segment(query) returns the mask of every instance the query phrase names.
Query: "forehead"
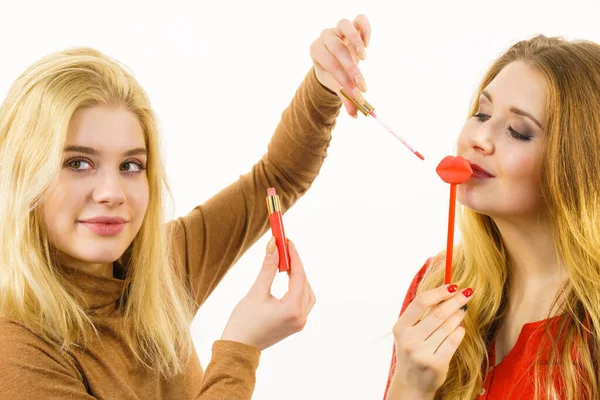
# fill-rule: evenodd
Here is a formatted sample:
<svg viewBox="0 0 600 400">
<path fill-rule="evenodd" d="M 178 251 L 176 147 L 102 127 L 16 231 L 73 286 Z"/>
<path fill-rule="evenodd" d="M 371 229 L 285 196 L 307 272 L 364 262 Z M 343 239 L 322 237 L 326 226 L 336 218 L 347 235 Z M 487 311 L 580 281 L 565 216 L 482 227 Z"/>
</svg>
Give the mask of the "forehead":
<svg viewBox="0 0 600 400">
<path fill-rule="evenodd" d="M 136 115 L 124 108 L 106 105 L 100 105 L 78 110 L 73 116 L 70 122 L 68 130 L 66 143 L 69 145 L 76 145 L 92 147 L 101 151 L 110 151 L 112 148 L 119 151 L 125 148 L 140 147 L 145 147 L 145 139 L 142 128 Z"/>
<path fill-rule="evenodd" d="M 491 95 L 495 107 L 515 107 L 531 114 L 537 118 L 540 122 L 544 120 L 546 99 L 546 85 L 542 75 L 521 61 L 517 61 L 509 64 L 501 70 L 497 76 L 490 83 L 485 90 Z"/>
</svg>

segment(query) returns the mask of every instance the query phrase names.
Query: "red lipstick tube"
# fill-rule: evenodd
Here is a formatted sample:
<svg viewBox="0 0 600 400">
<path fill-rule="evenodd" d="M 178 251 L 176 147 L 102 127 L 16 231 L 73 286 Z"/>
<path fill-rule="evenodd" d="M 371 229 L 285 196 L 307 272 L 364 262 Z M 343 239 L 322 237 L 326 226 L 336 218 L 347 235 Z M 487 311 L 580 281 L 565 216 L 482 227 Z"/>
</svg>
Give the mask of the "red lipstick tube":
<svg viewBox="0 0 600 400">
<path fill-rule="evenodd" d="M 291 266 L 288 246 L 284 230 L 282 219 L 282 211 L 279 197 L 276 193 L 275 188 L 269 188 L 267 191 L 267 196 L 266 200 L 267 204 L 272 235 L 275 237 L 279 256 L 279 264 L 278 266 L 279 272 L 289 271 Z"/>
</svg>

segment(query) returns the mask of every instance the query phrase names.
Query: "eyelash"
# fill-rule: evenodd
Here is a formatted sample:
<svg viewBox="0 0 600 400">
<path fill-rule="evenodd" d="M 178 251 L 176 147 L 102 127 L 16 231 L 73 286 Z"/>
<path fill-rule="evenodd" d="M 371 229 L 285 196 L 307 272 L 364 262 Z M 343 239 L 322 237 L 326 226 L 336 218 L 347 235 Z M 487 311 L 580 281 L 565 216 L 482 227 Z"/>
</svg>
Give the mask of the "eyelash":
<svg viewBox="0 0 600 400">
<path fill-rule="evenodd" d="M 144 172 L 146 169 L 147 165 L 139 160 L 135 159 L 136 160 L 129 160 L 124 162 L 123 164 L 128 164 L 130 163 L 138 165 L 139 171 L 121 171 L 127 175 L 135 175 Z M 92 165 L 94 164 L 89 159 L 82 157 L 75 157 L 70 159 L 65 162 L 65 166 L 69 168 L 75 172 L 85 172 L 88 170 L 84 170 L 73 168 L 70 165 L 75 162 L 82 161 Z"/>
<path fill-rule="evenodd" d="M 513 138 L 517 140 L 524 141 L 529 141 L 531 140 L 531 136 L 524 135 L 518 132 L 511 127 L 509 126 L 508 130 Z M 480 113 L 478 113 L 473 116 L 480 122 L 486 122 L 489 117 L 488 115 Z"/>
</svg>

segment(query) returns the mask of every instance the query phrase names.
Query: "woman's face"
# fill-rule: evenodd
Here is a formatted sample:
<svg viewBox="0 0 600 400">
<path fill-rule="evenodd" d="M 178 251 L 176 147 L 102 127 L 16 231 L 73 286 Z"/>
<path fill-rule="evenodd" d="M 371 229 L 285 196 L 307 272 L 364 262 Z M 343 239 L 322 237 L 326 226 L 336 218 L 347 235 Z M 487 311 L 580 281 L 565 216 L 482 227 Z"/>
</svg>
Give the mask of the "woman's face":
<svg viewBox="0 0 600 400">
<path fill-rule="evenodd" d="M 522 62 L 513 62 L 505 67 L 485 89 L 479 100 L 479 108 L 476 114 L 467 121 L 458 139 L 458 153 L 470 162 L 474 170 L 473 176 L 465 183 L 458 186 L 457 194 L 458 202 L 475 211 L 492 217 L 507 218 L 524 218 L 537 217 L 541 209 L 540 178 L 541 149 L 544 138 L 543 126 L 545 115 L 546 88 L 542 76 Z"/>
<path fill-rule="evenodd" d="M 42 218 L 49 235 L 49 240 L 58 251 L 59 261 L 63 264 L 87 270 L 96 270 L 103 266 L 107 268 L 124 253 L 140 229 L 148 205 L 149 189 L 145 168 L 147 160 L 147 151 L 143 132 L 136 115 L 125 109 L 102 105 L 79 110 L 73 117 L 70 123 L 64 150 L 62 170 L 56 182 L 51 186 L 49 196 L 42 206 Z"/>
</svg>

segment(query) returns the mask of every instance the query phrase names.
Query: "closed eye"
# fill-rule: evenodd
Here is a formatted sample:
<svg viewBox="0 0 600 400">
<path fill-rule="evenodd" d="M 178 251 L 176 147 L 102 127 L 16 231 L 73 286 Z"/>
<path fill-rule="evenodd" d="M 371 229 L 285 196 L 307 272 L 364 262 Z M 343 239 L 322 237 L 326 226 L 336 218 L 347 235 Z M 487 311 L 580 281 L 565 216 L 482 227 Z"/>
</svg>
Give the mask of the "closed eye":
<svg viewBox="0 0 600 400">
<path fill-rule="evenodd" d="M 489 120 L 490 116 L 482 113 L 478 113 L 473 116 L 474 117 L 479 121 L 482 122 Z"/>
<path fill-rule="evenodd" d="M 531 136 L 525 135 L 515 130 L 510 126 L 509 125 L 508 130 L 508 131 L 512 138 L 522 141 L 529 141 L 533 138 Z M 480 122 L 485 122 L 490 119 L 490 116 L 486 114 L 480 113 L 476 114 L 472 116 L 477 119 Z"/>
</svg>

